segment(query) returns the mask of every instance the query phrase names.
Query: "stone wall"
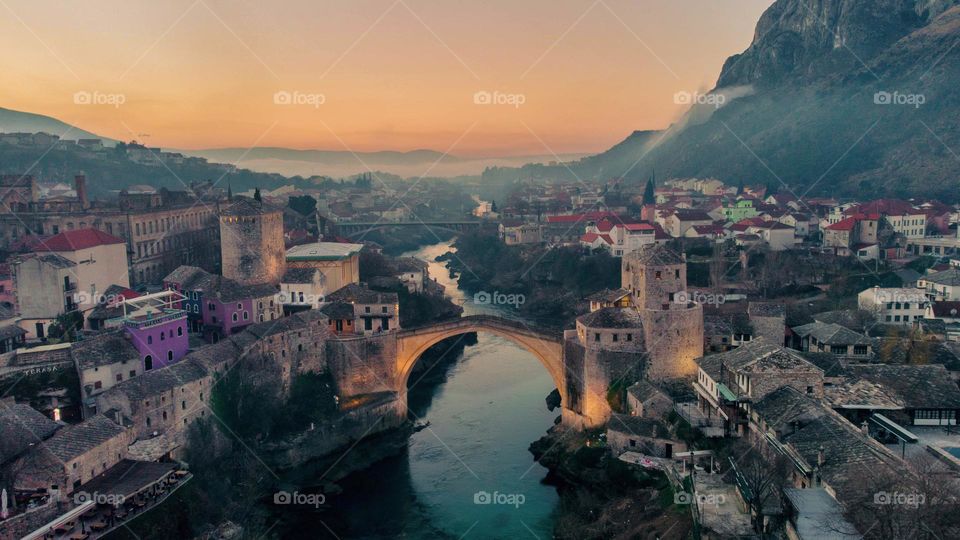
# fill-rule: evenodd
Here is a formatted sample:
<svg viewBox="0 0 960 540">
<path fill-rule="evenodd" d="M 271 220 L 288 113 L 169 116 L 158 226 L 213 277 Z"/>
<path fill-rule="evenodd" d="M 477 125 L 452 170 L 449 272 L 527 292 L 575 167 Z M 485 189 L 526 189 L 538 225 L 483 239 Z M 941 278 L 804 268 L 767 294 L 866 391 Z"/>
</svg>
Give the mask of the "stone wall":
<svg viewBox="0 0 960 540">
<path fill-rule="evenodd" d="M 771 343 L 783 346 L 785 341 L 785 316 L 766 316 L 750 315 L 750 321 L 754 330 L 753 337 L 762 337 Z"/>
<path fill-rule="evenodd" d="M 635 305 L 642 309 L 661 309 L 664 305 L 672 302 L 675 294 L 686 290 L 687 284 L 687 272 L 685 264 L 660 266 L 645 266 L 639 262 L 625 257 L 622 263 L 622 273 L 621 280 L 622 286 L 633 293 Z"/>
<path fill-rule="evenodd" d="M 396 372 L 397 338 L 396 333 L 389 333 L 378 336 L 369 336 L 361 338 L 329 339 L 326 345 L 327 366 L 332 377 L 336 384 L 341 399 L 363 394 L 382 392 L 393 392 L 406 390 L 396 388 L 398 374 Z"/>
<path fill-rule="evenodd" d="M 750 379 L 751 395 L 754 401 L 761 399 L 768 394 L 784 386 L 791 386 L 800 392 L 819 399 L 824 396 L 823 379 L 823 372 L 816 370 L 801 370 L 789 371 L 779 370 L 775 372 L 768 372 L 752 375 Z M 813 391 L 808 393 L 808 387 Z"/>
<path fill-rule="evenodd" d="M 650 358 L 647 370 L 647 379 L 656 380 L 693 377 L 698 372 L 695 360 L 703 355 L 703 308 L 697 304 L 691 304 L 687 306 L 672 305 L 669 310 L 644 310 L 640 312 L 646 333 L 646 343 Z"/>
<path fill-rule="evenodd" d="M 252 216 L 233 217 L 228 215 L 220 219 L 220 234 L 223 275 L 244 284 L 279 283 L 286 269 L 286 253 L 284 243 L 282 213 L 275 212 Z"/>
</svg>

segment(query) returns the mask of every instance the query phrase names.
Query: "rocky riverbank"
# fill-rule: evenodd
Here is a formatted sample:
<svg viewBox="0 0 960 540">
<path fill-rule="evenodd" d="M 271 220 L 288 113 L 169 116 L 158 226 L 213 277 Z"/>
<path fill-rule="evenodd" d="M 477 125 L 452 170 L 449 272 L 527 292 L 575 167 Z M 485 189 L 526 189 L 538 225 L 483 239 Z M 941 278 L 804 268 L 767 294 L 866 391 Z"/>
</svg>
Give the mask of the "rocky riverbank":
<svg viewBox="0 0 960 540">
<path fill-rule="evenodd" d="M 686 539 L 693 526 L 688 507 L 674 505 L 672 491 L 663 473 L 649 472 L 621 461 L 612 456 L 602 439 L 600 431 L 581 432 L 556 425 L 544 436 L 530 445 L 530 451 L 538 462 L 549 470 L 546 481 L 556 486 L 562 499 L 555 527 L 555 537 L 563 539 Z"/>
</svg>

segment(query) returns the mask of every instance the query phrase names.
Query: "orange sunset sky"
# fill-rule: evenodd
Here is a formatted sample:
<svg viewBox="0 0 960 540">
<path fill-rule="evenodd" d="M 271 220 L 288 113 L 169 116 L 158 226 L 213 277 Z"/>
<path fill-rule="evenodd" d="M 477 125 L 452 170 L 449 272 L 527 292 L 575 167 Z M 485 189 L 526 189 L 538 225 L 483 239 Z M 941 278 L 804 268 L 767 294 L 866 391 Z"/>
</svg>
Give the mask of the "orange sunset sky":
<svg viewBox="0 0 960 540">
<path fill-rule="evenodd" d="M 672 99 L 676 92 L 711 89 L 725 59 L 749 46 L 758 17 L 773 0 L 301 0 L 279 1 L 227 0 L 84 0 L 0 0 L 0 63 L 4 84 L 0 86 L 0 107 L 49 115 L 100 135 L 170 148 L 277 146 L 359 151 L 433 149 L 463 156 L 496 156 L 603 151 L 635 130 L 664 128 L 685 110 Z M 277 105 L 273 98 L 277 91 L 324 95 L 322 105 Z M 477 91 L 523 95 L 521 106 L 474 104 Z M 74 103 L 75 92 L 123 95 L 123 105 Z"/>
</svg>

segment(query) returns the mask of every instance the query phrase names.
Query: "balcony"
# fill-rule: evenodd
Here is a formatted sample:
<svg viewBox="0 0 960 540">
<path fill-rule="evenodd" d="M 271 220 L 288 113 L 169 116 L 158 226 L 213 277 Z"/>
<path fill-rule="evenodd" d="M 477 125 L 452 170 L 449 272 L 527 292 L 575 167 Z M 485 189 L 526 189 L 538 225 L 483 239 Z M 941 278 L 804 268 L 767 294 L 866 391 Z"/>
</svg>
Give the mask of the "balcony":
<svg viewBox="0 0 960 540">
<path fill-rule="evenodd" d="M 64 292 L 71 292 L 76 291 L 78 286 L 77 283 L 73 282 L 65 282 L 63 288 Z"/>
<path fill-rule="evenodd" d="M 159 325 L 172 321 L 181 319 L 186 317 L 186 311 L 179 309 L 165 309 L 161 312 L 156 314 L 150 314 L 143 316 L 129 317 L 123 321 L 124 325 L 130 328 L 141 329 Z"/>
</svg>

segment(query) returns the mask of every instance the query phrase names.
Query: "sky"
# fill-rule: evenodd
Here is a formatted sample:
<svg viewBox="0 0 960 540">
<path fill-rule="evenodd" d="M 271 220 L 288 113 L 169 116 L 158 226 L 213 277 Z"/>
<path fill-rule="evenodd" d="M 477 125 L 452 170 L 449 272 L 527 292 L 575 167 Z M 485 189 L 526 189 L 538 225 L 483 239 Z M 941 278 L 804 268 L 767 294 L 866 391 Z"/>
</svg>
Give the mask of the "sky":
<svg viewBox="0 0 960 540">
<path fill-rule="evenodd" d="M 52 116 L 103 136 L 180 149 L 265 146 L 361 151 L 430 149 L 470 157 L 596 153 L 612 146 L 637 129 L 664 129 L 687 108 L 676 97 L 678 92 L 703 92 L 713 87 L 725 59 L 749 46 L 759 16 L 773 0 L 165 0 L 161 2 L 137 0 L 0 0 L 0 70 L 3 74 L 0 97 L 2 107 Z"/>
</svg>

